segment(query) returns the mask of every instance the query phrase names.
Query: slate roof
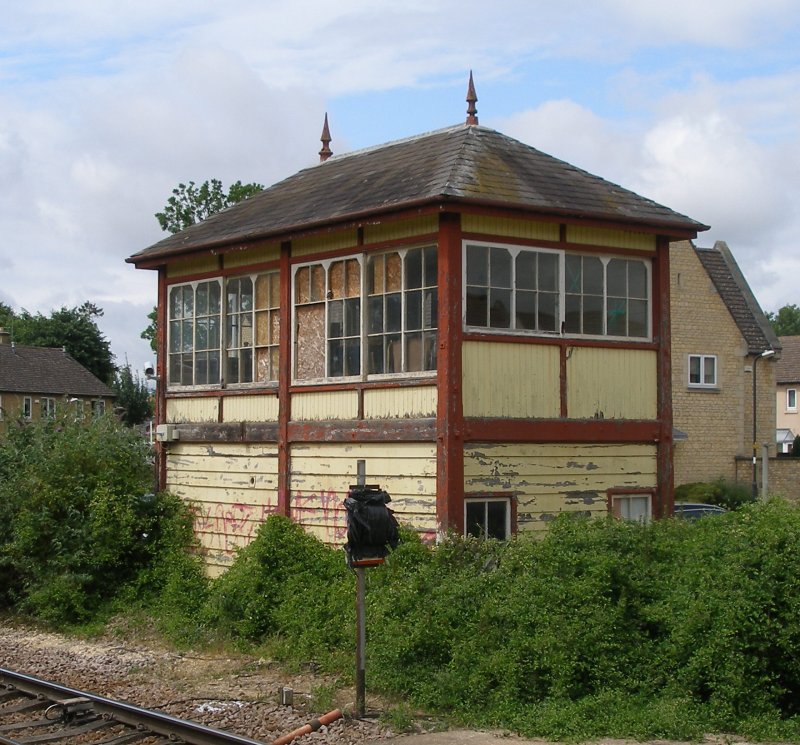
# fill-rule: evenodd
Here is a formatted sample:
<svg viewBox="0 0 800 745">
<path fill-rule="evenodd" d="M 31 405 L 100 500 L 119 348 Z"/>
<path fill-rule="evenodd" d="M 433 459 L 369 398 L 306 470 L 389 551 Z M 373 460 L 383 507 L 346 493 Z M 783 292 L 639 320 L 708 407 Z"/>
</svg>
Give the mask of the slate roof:
<svg viewBox="0 0 800 745">
<path fill-rule="evenodd" d="M 0 392 L 11 393 L 66 395 L 100 397 L 111 397 L 115 395 L 112 390 L 62 349 L 41 347 L 15 346 L 8 344 L 0 344 Z"/>
<path fill-rule="evenodd" d="M 776 363 L 776 384 L 800 383 L 800 336 L 781 336 L 779 339 L 782 346 L 781 358 Z"/>
<path fill-rule="evenodd" d="M 772 348 L 777 352 L 781 352 L 781 344 L 767 320 L 725 241 L 717 241 L 712 248 L 693 247 L 698 257 L 739 329 L 748 347 L 748 354 L 758 354 Z"/>
<path fill-rule="evenodd" d="M 664 234 L 683 238 L 709 228 L 703 224 L 489 128 L 465 124 L 339 156 L 299 172 L 249 198 L 135 254 L 127 260 L 133 264 L 186 252 L 305 230 L 342 220 L 362 218 L 389 211 L 450 201 L 511 208 L 575 218 L 591 218 L 639 227 L 659 228 Z"/>
</svg>

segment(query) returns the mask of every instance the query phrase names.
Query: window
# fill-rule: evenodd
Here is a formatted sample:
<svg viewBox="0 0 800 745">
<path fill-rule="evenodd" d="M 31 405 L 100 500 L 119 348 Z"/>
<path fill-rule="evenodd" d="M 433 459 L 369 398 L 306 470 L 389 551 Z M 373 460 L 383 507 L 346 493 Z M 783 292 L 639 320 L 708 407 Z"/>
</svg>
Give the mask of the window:
<svg viewBox="0 0 800 745">
<path fill-rule="evenodd" d="M 277 380 L 280 333 L 279 309 L 280 303 L 279 272 L 272 272 L 230 278 L 224 281 L 224 304 L 222 300 L 223 286 L 221 279 L 172 286 L 169 295 L 169 357 L 168 380 L 170 385 L 177 386 L 262 383 Z"/>
<path fill-rule="evenodd" d="M 32 416 L 32 398 L 26 395 L 23 399 L 22 415 L 25 420 L 31 420 Z"/>
<path fill-rule="evenodd" d="M 436 370 L 436 334 L 438 310 L 436 247 L 400 250 L 368 257 L 360 256 L 296 266 L 294 277 L 295 340 L 294 373 L 296 379 L 307 380 Z"/>
<path fill-rule="evenodd" d="M 40 412 L 41 418 L 54 418 L 56 413 L 56 402 L 54 398 L 46 397 L 41 397 L 40 402 Z"/>
<path fill-rule="evenodd" d="M 506 540 L 511 534 L 511 500 L 507 497 L 490 497 L 488 498 L 471 498 L 465 499 L 465 535 L 470 535 L 479 538 L 493 538 L 499 540 Z"/>
<path fill-rule="evenodd" d="M 797 390 L 791 388 L 787 389 L 786 396 L 786 412 L 797 412 Z"/>
<path fill-rule="evenodd" d="M 610 497 L 611 505 L 611 513 L 615 518 L 635 521 L 640 522 L 649 522 L 652 516 L 652 493 L 649 492 L 645 493 L 623 494 L 612 494 Z"/>
<path fill-rule="evenodd" d="M 688 361 L 689 387 L 705 387 L 709 388 L 716 387 L 717 383 L 717 358 L 713 355 L 689 355 Z"/>
<path fill-rule="evenodd" d="M 218 384 L 220 380 L 220 343 L 221 289 L 219 279 L 171 287 L 169 295 L 169 361 L 168 380 L 171 385 L 199 385 Z"/>
<path fill-rule="evenodd" d="M 646 339 L 650 334 L 649 301 L 649 263 L 642 260 L 581 255 L 540 248 L 533 249 L 469 243 L 465 247 L 465 326 L 474 328 L 501 329 L 526 333 L 560 333 L 579 335 Z"/>
<path fill-rule="evenodd" d="M 91 409 L 93 418 L 98 418 L 102 416 L 105 412 L 105 401 L 101 400 L 93 400 L 91 403 Z"/>
<path fill-rule="evenodd" d="M 368 374 L 379 374 L 436 370 L 438 297 L 437 280 L 437 254 L 435 248 L 425 248 L 385 254 L 369 258 L 367 266 L 367 304 Z"/>
<path fill-rule="evenodd" d="M 555 332 L 559 329 L 559 254 L 552 252 L 471 244 L 466 246 L 466 294 L 465 309 L 467 326 L 528 331 Z"/>
</svg>

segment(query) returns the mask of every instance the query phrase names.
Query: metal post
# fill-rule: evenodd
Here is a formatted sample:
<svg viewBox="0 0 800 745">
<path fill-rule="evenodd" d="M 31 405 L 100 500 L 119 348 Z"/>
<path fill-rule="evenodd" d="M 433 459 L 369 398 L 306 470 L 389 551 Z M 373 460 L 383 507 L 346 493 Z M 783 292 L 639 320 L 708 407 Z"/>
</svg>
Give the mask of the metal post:
<svg viewBox="0 0 800 745">
<path fill-rule="evenodd" d="M 365 717 L 365 670 L 366 636 L 365 589 L 365 567 L 359 566 L 355 568 L 357 580 L 356 609 L 356 633 L 357 637 L 356 658 L 356 715 L 360 718 Z"/>
<path fill-rule="evenodd" d="M 356 654 L 356 716 L 360 718 L 364 717 L 366 708 L 365 701 L 365 668 L 366 646 L 366 618 L 365 595 L 365 566 L 359 566 L 355 568 L 357 580 L 356 607 L 356 633 L 357 637 Z M 357 484 L 363 487 L 366 483 L 366 461 L 360 458 L 357 462 Z"/>
<path fill-rule="evenodd" d="M 768 493 L 768 479 L 769 457 L 769 446 L 766 444 L 762 444 L 762 473 L 761 496 L 761 500 L 766 500 Z"/>
<path fill-rule="evenodd" d="M 757 365 L 760 355 L 755 355 L 753 361 L 753 374 L 752 407 L 752 474 L 751 495 L 754 502 L 757 498 L 758 494 L 757 487 L 757 450 L 758 446 L 757 439 Z"/>
</svg>

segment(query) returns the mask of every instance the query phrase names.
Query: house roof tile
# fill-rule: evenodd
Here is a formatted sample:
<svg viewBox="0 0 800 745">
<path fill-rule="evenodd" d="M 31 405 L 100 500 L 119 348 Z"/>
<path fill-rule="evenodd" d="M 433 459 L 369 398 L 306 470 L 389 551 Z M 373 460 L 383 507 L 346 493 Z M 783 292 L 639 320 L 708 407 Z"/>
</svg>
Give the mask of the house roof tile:
<svg viewBox="0 0 800 745">
<path fill-rule="evenodd" d="M 517 208 L 545 214 L 594 219 L 664 230 L 664 234 L 682 237 L 708 228 L 703 224 L 489 128 L 464 124 L 332 158 L 299 172 L 253 196 L 135 254 L 127 260 L 133 264 L 172 255 L 320 227 L 327 224 L 430 203 L 449 201 Z"/>
<path fill-rule="evenodd" d="M 695 247 L 696 253 L 740 331 L 748 347 L 748 354 L 758 354 L 770 349 L 780 352 L 781 344 L 767 320 L 725 241 L 717 241 L 712 248 Z"/>
<path fill-rule="evenodd" d="M 781 384 L 796 383 L 800 383 L 800 336 L 781 336 L 779 339 L 782 346 L 781 358 L 776 362 L 776 383 Z"/>
<path fill-rule="evenodd" d="M 44 394 L 107 397 L 115 396 L 113 391 L 89 371 L 62 349 L 54 348 L 21 346 L 8 344 L 0 344 L 0 392 L 9 393 Z"/>
</svg>

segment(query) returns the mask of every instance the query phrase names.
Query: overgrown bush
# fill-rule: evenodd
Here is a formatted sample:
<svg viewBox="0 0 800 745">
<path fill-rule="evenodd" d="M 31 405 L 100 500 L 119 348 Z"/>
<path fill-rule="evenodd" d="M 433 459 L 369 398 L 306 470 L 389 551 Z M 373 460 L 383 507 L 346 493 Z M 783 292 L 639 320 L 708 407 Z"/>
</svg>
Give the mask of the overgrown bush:
<svg viewBox="0 0 800 745">
<path fill-rule="evenodd" d="M 0 443 L 0 600 L 8 607 L 53 624 L 79 623 L 93 619 L 125 590 L 141 598 L 157 596 L 173 572 L 177 557 L 185 555 L 192 539 L 191 522 L 187 508 L 177 498 L 167 494 L 151 495 L 152 474 L 147 445 L 139 436 L 110 417 L 80 422 L 66 415 L 58 420 L 13 425 Z"/>
<path fill-rule="evenodd" d="M 683 502 L 702 503 L 718 505 L 730 510 L 736 509 L 754 501 L 750 485 L 730 481 L 720 478 L 712 482 L 694 482 L 681 485 L 675 488 L 674 495 L 675 502 Z"/>
</svg>

